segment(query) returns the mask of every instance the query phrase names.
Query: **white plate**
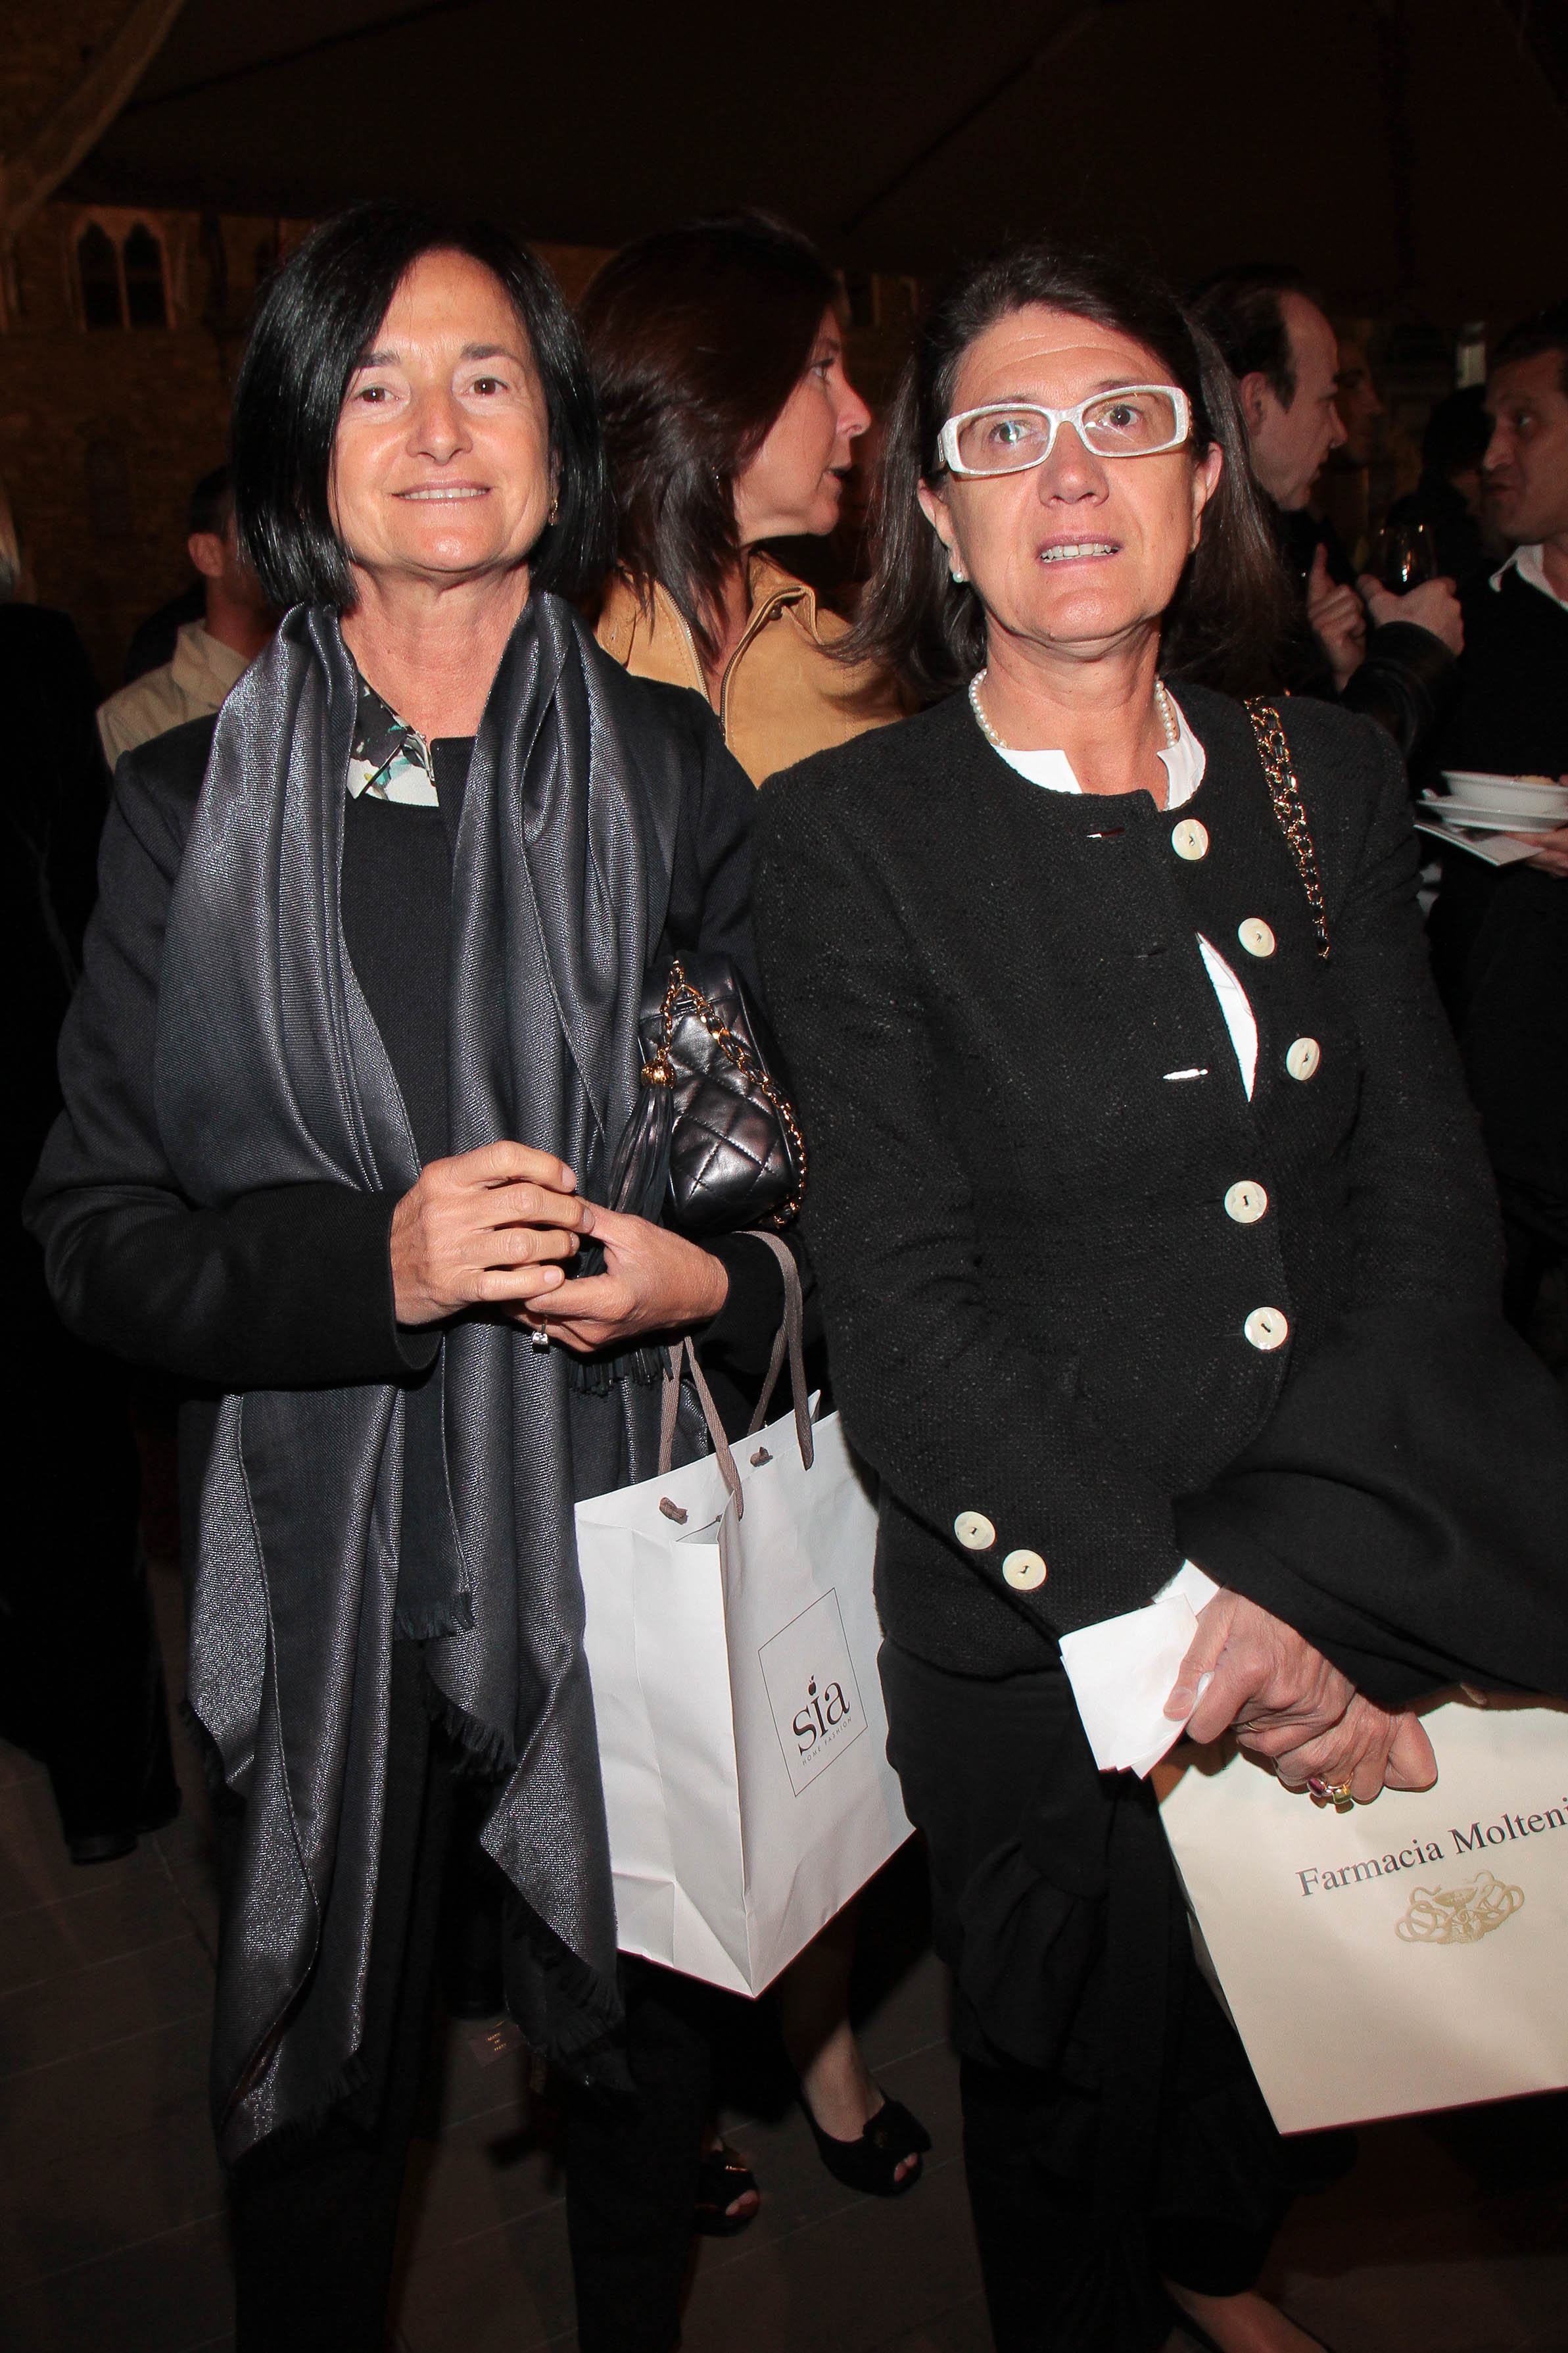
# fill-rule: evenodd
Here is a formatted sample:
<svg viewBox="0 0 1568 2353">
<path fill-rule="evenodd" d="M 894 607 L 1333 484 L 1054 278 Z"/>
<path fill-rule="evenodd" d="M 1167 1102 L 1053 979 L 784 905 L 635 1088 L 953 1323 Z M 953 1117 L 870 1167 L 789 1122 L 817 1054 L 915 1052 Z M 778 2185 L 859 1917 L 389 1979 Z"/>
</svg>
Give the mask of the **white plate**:
<svg viewBox="0 0 1568 2353">
<path fill-rule="evenodd" d="M 1455 826 L 1518 832 L 1550 832 L 1568 822 L 1568 799 L 1561 809 L 1528 811 L 1426 796 L 1419 802 L 1423 814 Z"/>
<path fill-rule="evenodd" d="M 1506 835 L 1532 841 L 1539 835 L 1552 832 L 1555 828 L 1535 823 L 1521 823 L 1519 819 L 1502 820 L 1494 816 L 1481 817 L 1470 816 L 1437 818 L 1432 812 L 1422 812 L 1422 821 L 1456 833 L 1475 833 L 1480 835 Z"/>
<path fill-rule="evenodd" d="M 1568 813 L 1568 787 L 1554 781 L 1540 783 L 1523 778 L 1468 772 L 1443 772 L 1446 782 L 1453 788 L 1454 798 L 1465 804 L 1500 807 L 1529 815 L 1545 811 Z"/>
</svg>

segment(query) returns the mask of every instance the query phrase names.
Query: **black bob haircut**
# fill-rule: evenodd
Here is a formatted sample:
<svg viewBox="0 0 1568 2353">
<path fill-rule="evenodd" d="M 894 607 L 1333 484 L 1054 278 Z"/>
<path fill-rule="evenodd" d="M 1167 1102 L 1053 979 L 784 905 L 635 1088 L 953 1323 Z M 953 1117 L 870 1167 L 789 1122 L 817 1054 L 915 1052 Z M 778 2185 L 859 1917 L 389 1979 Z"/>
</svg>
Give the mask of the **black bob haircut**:
<svg viewBox="0 0 1568 2353">
<path fill-rule="evenodd" d="M 596 587 L 614 553 L 615 523 L 605 452 L 582 341 L 556 283 L 536 258 L 501 229 L 415 203 L 380 199 L 352 205 L 318 225 L 270 280 L 260 301 L 236 382 L 231 430 L 232 471 L 240 544 L 272 601 L 282 607 L 303 602 L 350 610 L 355 600 L 348 557 L 331 521 L 329 489 L 336 427 L 350 382 L 408 270 L 427 252 L 457 251 L 488 269 L 507 294 L 524 332 L 546 401 L 558 509 L 530 556 L 531 586 L 576 600 Z"/>
<path fill-rule="evenodd" d="M 1192 412 L 1192 454 L 1199 461 L 1217 444 L 1224 470 L 1162 628 L 1161 668 L 1163 674 L 1244 695 L 1275 685 L 1278 650 L 1293 626 L 1295 607 L 1249 465 L 1245 430 L 1229 373 L 1215 343 L 1162 283 L 1110 257 L 1027 243 L 1004 251 L 955 277 L 922 320 L 889 421 L 873 513 L 873 570 L 855 628 L 833 648 L 839 659 L 872 659 L 891 667 L 915 702 L 930 702 L 963 685 L 986 660 L 987 618 L 973 586 L 952 578 L 947 554 L 919 503 L 920 484 L 942 480 L 939 438 L 965 353 L 990 330 L 1020 311 L 1038 305 L 1120 332 L 1147 348 L 1161 376 L 1185 391 Z"/>
</svg>

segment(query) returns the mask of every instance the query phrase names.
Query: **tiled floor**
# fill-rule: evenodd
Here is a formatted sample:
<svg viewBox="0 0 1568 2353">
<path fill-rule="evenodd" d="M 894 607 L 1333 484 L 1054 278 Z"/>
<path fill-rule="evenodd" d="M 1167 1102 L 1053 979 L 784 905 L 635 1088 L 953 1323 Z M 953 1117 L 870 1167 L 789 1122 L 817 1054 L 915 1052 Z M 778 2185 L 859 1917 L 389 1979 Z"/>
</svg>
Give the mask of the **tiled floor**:
<svg viewBox="0 0 1568 2353">
<path fill-rule="evenodd" d="M 0 2345 L 8 2353 L 220 2353 L 234 2341 L 221 2183 L 206 2125 L 204 2076 L 216 1912 L 199 1780 L 188 1752 L 180 1758 L 188 1810 L 132 1859 L 84 1872 L 68 1863 L 42 1772 L 0 1746 Z M 853 2197 L 832 2183 L 766 2066 L 768 2042 L 739 2020 L 729 2070 L 739 2103 L 729 2135 L 754 2164 L 767 2193 L 758 2222 L 736 2241 L 699 2242 L 686 2321 L 688 2353 L 790 2353 L 822 2342 L 839 2353 L 982 2353 L 989 2344 L 961 2176 L 955 2068 L 945 2045 L 945 1987 L 930 1955 L 910 1950 L 909 1888 L 896 1889 L 868 1939 L 866 2042 L 879 2079 L 926 2119 L 937 2143 L 920 2189 L 890 2206 Z M 1343 2353 L 1568 2353 L 1568 2101 L 1551 2100 L 1367 2131 L 1355 2170 L 1331 2191 L 1297 2205 L 1275 2249 L 1273 2286 L 1298 2317 Z M 574 2340 L 560 2173 L 527 2103 L 517 2051 L 495 2053 L 478 2027 L 448 2029 L 438 2111 L 417 2150 L 407 2198 L 396 2341 L 405 2353 L 516 2353 Z M 156 1578 L 171 1650 L 178 1651 L 174 1583 Z"/>
</svg>

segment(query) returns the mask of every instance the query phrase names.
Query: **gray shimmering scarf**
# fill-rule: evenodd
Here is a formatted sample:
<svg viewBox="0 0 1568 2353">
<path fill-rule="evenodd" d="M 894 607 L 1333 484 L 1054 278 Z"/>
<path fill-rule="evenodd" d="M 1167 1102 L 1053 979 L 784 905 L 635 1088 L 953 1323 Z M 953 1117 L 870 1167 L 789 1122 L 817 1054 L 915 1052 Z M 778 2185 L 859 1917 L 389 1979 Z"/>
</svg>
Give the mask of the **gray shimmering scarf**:
<svg viewBox="0 0 1568 2353">
<path fill-rule="evenodd" d="M 224 1400 L 203 1491 L 191 1627 L 190 1696 L 244 1805 L 219 1965 L 212 2094 L 223 2152 L 231 2161 L 278 2130 L 308 2123 L 357 2080 L 387 1767 L 387 1705 L 401 1511 L 405 1397 L 395 1385 L 248 1394 Z M 171 1163 L 193 1201 L 217 1207 L 253 1188 L 324 1180 L 384 1193 L 406 1190 L 420 1168 L 397 1084 L 343 946 L 338 881 L 358 681 L 332 614 L 299 607 L 226 703 L 168 920 L 154 1070 L 159 1124 Z M 474 1625 L 426 1645 L 426 1666 L 450 1724 L 500 1777 L 484 1842 L 519 1892 L 525 1933 L 509 1953 L 509 1995 L 532 2043 L 590 2072 L 616 2024 L 615 1918 L 574 1539 L 574 1500 L 652 1472 L 657 1451 L 658 1393 L 619 1381 L 604 1398 L 573 1388 L 563 1352 L 538 1353 L 507 1324 L 471 1317 L 451 1326 L 445 1344 L 446 1466 L 452 1524 Z M 588 633 L 566 606 L 534 597 L 508 645 L 477 736 L 455 849 L 448 992 L 451 1151 L 512 1137 L 561 1154 L 592 1192 L 636 1095 L 636 1021 L 644 966 L 660 931 L 674 823 L 605 708 Z"/>
</svg>

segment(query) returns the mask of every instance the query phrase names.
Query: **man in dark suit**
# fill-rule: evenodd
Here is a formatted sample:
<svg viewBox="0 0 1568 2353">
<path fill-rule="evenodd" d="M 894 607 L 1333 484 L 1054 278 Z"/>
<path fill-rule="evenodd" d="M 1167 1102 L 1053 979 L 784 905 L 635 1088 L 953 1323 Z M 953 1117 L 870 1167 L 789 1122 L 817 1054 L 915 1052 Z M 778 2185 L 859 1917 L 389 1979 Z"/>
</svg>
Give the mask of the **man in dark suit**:
<svg viewBox="0 0 1568 2353">
<path fill-rule="evenodd" d="M 1334 331 L 1300 270 L 1261 263 L 1220 271 L 1194 290 L 1188 307 L 1215 340 L 1235 381 L 1254 472 L 1263 491 L 1279 554 L 1300 597 L 1299 626 L 1277 650 L 1277 684 L 1378 719 L 1393 736 L 1412 770 L 1422 761 L 1453 697 L 1454 660 L 1463 637 L 1452 581 L 1427 582 L 1397 597 L 1367 575 L 1357 582 L 1336 533 L 1309 510 L 1313 486 L 1330 452 L 1347 445 L 1347 432 L 1339 410 L 1339 348 Z"/>
<path fill-rule="evenodd" d="M 1507 1307 L 1520 1329 L 1529 1325 L 1542 1281 L 1568 1244 L 1568 828 L 1543 837 L 1531 860 L 1497 871 L 1459 850 L 1446 852 L 1444 882 L 1432 923 L 1435 967 L 1458 1033 L 1501 1194 L 1508 1245 Z M 1492 429 L 1482 469 L 1487 515 L 1515 546 L 1506 564 L 1466 592 L 1460 705 L 1442 749 L 1445 765 L 1483 772 L 1568 777 L 1568 301 L 1518 326 L 1498 345 L 1485 396 Z"/>
</svg>

